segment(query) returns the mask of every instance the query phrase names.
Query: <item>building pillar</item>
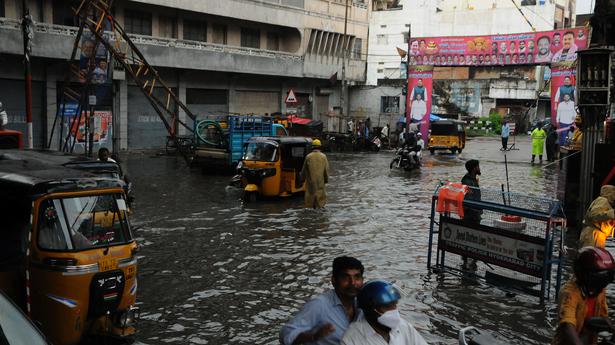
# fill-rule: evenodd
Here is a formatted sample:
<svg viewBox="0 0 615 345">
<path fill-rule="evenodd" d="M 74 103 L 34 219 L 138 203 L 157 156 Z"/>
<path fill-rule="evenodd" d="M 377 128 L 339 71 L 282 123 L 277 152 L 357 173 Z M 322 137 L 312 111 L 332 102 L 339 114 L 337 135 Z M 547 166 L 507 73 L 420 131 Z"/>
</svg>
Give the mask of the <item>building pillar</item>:
<svg viewBox="0 0 615 345">
<path fill-rule="evenodd" d="M 177 39 L 182 40 L 184 39 L 183 28 L 183 17 L 179 16 L 177 18 Z"/>
<path fill-rule="evenodd" d="M 119 113 L 117 117 L 116 117 L 119 121 L 119 146 L 120 150 L 128 150 L 128 117 L 127 108 L 128 84 L 126 80 L 121 80 L 118 82 L 119 88 L 118 92 L 119 96 Z"/>
<path fill-rule="evenodd" d="M 178 84 L 178 96 L 180 100 L 183 104 L 186 104 L 186 82 L 183 77 L 182 73 L 179 73 Z M 186 121 L 186 113 L 180 106 L 179 110 L 178 117 L 180 121 L 189 125 Z M 181 123 L 178 127 L 178 135 L 186 135 L 187 130 Z"/>
<path fill-rule="evenodd" d="M 60 128 L 62 124 L 62 117 L 58 118 L 56 125 L 54 130 L 54 122 L 56 118 L 57 110 L 57 80 L 55 75 L 48 72 L 47 70 L 46 81 L 46 121 L 47 124 L 46 129 L 46 136 L 45 134 L 46 141 L 43 146 L 46 147 L 49 143 L 49 139 L 53 131 L 53 136 L 50 148 L 53 150 L 57 150 L 59 146 L 57 145 L 60 140 Z"/>
<path fill-rule="evenodd" d="M 152 15 L 152 36 L 155 37 L 160 37 L 160 30 L 159 15 L 157 12 L 153 12 Z"/>
<path fill-rule="evenodd" d="M 287 108 L 285 100 L 289 91 L 289 89 L 287 83 L 283 82 L 282 83 L 281 88 L 280 107 L 282 115 L 287 113 Z"/>
<path fill-rule="evenodd" d="M 124 7 L 120 4 L 115 5 L 114 3 L 115 12 L 114 17 L 113 15 L 115 21 L 123 27 L 124 27 L 125 23 L 125 15 Z"/>
<path fill-rule="evenodd" d="M 43 4 L 43 14 L 42 14 L 44 22 L 52 24 L 53 22 L 53 6 L 51 1 L 44 1 Z"/>
</svg>

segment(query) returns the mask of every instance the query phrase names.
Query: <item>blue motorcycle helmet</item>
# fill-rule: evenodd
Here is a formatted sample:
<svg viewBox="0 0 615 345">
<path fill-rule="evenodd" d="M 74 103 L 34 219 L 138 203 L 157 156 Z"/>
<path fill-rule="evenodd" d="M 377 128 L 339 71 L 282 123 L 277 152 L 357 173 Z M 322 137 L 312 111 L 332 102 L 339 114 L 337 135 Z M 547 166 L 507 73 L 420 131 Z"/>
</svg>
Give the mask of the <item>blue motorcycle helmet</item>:
<svg viewBox="0 0 615 345">
<path fill-rule="evenodd" d="M 365 284 L 360 291 L 357 297 L 358 306 L 365 311 L 383 305 L 387 305 L 400 300 L 401 298 L 401 293 L 394 285 L 384 280 L 374 280 Z"/>
</svg>

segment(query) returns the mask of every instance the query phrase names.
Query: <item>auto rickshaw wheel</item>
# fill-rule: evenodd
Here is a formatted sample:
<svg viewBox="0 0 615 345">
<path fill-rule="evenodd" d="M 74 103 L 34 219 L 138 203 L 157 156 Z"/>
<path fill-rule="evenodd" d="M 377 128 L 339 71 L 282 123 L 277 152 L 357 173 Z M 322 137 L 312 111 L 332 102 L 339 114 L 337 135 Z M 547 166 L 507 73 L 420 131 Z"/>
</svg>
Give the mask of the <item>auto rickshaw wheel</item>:
<svg viewBox="0 0 615 345">
<path fill-rule="evenodd" d="M 462 153 L 462 149 L 460 149 L 462 148 L 458 149 L 458 153 Z"/>
</svg>

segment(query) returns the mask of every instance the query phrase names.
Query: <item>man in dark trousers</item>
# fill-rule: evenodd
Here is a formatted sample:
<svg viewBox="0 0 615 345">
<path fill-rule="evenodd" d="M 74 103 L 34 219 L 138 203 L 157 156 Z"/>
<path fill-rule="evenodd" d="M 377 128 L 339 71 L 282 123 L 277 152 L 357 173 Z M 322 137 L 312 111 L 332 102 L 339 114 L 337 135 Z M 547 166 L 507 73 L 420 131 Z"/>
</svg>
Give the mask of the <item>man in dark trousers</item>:
<svg viewBox="0 0 615 345">
<path fill-rule="evenodd" d="M 553 126 L 550 126 L 547 136 L 546 141 L 547 160 L 550 162 L 554 161 L 556 158 L 558 143 L 558 136 L 557 132 Z"/>
<path fill-rule="evenodd" d="M 471 159 L 466 162 L 465 166 L 467 173 L 462 177 L 461 183 L 470 187 L 470 189 L 465 196 L 465 200 L 480 201 L 481 199 L 481 193 L 479 185 L 478 176 L 481 175 L 479 160 Z M 470 226 L 475 226 L 480 224 L 483 211 L 480 209 L 476 209 L 468 207 L 464 207 L 464 222 Z M 468 260 L 468 257 L 462 256 L 464 269 L 476 270 L 476 261 L 472 259 Z"/>
</svg>

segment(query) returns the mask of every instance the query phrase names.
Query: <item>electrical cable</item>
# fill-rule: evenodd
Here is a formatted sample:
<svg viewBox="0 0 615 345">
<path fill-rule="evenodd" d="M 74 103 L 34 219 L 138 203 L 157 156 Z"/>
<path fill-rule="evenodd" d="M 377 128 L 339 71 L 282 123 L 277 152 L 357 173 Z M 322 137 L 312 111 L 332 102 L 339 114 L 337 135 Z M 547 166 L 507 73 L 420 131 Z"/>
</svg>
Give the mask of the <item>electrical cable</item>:
<svg viewBox="0 0 615 345">
<path fill-rule="evenodd" d="M 523 17 L 531 28 L 533 32 L 536 32 L 536 29 L 530 21 L 525 15 L 521 9 L 517 4 L 515 1 L 516 0 L 511 0 L 512 2 Z"/>
</svg>

